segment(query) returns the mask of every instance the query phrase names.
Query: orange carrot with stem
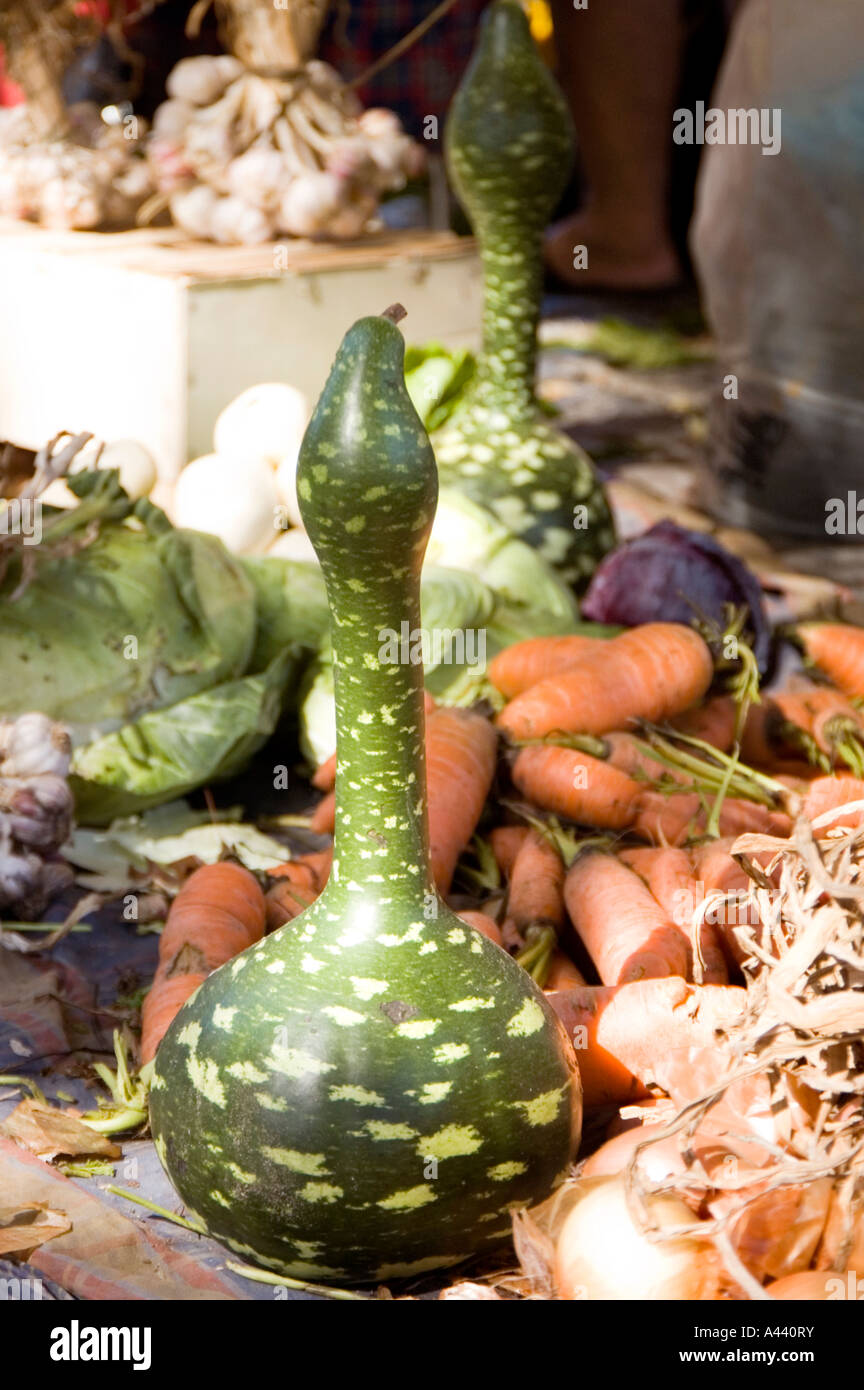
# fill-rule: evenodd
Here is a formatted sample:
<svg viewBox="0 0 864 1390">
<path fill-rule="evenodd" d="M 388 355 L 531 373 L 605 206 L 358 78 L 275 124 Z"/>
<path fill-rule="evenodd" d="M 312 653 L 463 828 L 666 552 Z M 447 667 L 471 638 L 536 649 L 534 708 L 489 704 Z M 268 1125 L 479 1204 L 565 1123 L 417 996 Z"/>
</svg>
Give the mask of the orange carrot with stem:
<svg viewBox="0 0 864 1390">
<path fill-rule="evenodd" d="M 580 634 L 562 636 L 549 636 L 524 640 L 516 643 L 497 654 L 489 664 L 487 672 L 489 680 L 506 698 L 511 699 L 542 680 L 571 669 L 587 654 L 604 645 L 609 640 Z"/>
<path fill-rule="evenodd" d="M 675 975 L 686 979 L 689 962 L 688 941 L 684 934 L 659 906 L 640 877 L 611 854 L 588 850 L 577 857 L 568 872 L 565 883 L 565 901 L 573 926 L 589 953 L 602 983 L 606 985 L 629 983 L 637 980 Z"/>
<path fill-rule="evenodd" d="M 506 923 L 522 936 L 532 926 L 551 926 L 557 933 L 563 925 L 565 914 L 563 891 L 565 871 L 561 856 L 553 843 L 538 830 L 532 829 L 525 838 L 514 862 L 508 893 Z"/>
<path fill-rule="evenodd" d="M 853 698 L 864 698 L 864 629 L 845 623 L 812 621 L 798 624 L 794 630 L 808 660 L 826 675 L 836 687 L 847 696 Z"/>
<path fill-rule="evenodd" d="M 191 875 L 173 902 L 159 942 L 159 967 L 142 1009 L 141 1057 L 144 1063 L 152 1059 L 165 1032 L 183 1003 L 206 975 L 260 939 L 264 933 L 266 914 L 264 895 L 255 877 L 243 867 L 229 860 L 200 867 Z"/>
<path fill-rule="evenodd" d="M 633 832 L 655 844 L 680 845 L 707 833 L 712 798 L 703 799 L 696 793 L 665 795 L 646 790 L 642 796 L 637 814 L 632 823 Z M 738 798 L 725 797 L 720 808 L 718 827 L 719 835 L 734 835 L 753 831 L 776 835 L 787 834 L 791 825 L 788 816 L 757 803 Z"/>
<path fill-rule="evenodd" d="M 460 909 L 457 914 L 465 923 L 498 945 L 502 946 L 502 933 L 497 923 L 485 912 L 473 909 L 465 910 Z"/>
<path fill-rule="evenodd" d="M 537 744 L 524 747 L 518 753 L 512 765 L 512 779 L 521 794 L 536 805 L 586 825 L 615 830 L 627 828 L 636 816 L 643 789 L 638 782 L 606 763 L 576 750 L 552 745 Z"/>
<path fill-rule="evenodd" d="M 704 898 L 703 886 L 696 877 L 690 855 L 683 849 L 671 846 L 662 846 L 621 851 L 618 858 L 640 876 L 666 915 L 692 940 L 692 922 L 697 908 Z M 698 982 L 708 984 L 723 984 L 728 982 L 728 971 L 720 943 L 713 925 L 703 920 L 698 933 L 698 952 L 694 951 L 694 957 L 701 956 L 702 979 Z"/>
<path fill-rule="evenodd" d="M 496 827 L 487 834 L 487 839 L 503 879 L 509 879 L 518 852 L 529 833 L 528 826 L 508 826 Z"/>
<path fill-rule="evenodd" d="M 498 716 L 498 724 L 515 739 L 543 738 L 557 731 L 601 735 L 626 726 L 637 719 L 659 722 L 687 709 L 706 693 L 715 672 L 707 643 L 692 629 L 678 624 L 654 623 L 631 629 L 583 657 L 572 670 L 540 682 L 516 697 Z"/>
<path fill-rule="evenodd" d="M 673 718 L 671 722 L 675 728 L 688 735 L 702 740 L 723 752 L 728 752 L 734 746 L 739 707 L 730 695 L 718 695 Z"/>
</svg>

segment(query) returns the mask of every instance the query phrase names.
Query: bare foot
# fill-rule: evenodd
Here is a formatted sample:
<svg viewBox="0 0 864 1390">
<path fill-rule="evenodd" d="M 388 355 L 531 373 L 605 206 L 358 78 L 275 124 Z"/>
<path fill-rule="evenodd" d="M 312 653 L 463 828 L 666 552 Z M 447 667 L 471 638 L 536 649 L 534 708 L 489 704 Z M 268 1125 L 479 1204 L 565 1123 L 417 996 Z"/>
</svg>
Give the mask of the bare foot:
<svg viewBox="0 0 864 1390">
<path fill-rule="evenodd" d="M 546 265 L 563 282 L 576 291 L 598 287 L 624 291 L 647 291 L 669 289 L 678 285 L 682 277 L 682 266 L 671 239 L 661 233 L 647 237 L 635 234 L 631 225 L 619 231 L 607 226 L 589 211 L 582 211 L 555 224 L 547 231 L 544 254 Z"/>
</svg>

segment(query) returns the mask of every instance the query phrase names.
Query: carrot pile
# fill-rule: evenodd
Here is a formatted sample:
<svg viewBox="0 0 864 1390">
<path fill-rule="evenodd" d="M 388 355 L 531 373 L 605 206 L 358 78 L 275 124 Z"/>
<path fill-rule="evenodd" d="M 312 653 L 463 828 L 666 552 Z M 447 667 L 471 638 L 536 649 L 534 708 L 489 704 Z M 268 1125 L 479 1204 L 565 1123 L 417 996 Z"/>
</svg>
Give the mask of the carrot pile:
<svg viewBox="0 0 864 1390">
<path fill-rule="evenodd" d="M 864 699 L 864 632 L 836 623 L 801 624 L 795 635 L 815 672 L 751 704 L 744 721 L 732 696 L 715 693 L 712 652 L 694 629 L 655 622 L 608 639 L 576 635 L 519 642 L 493 658 L 487 676 L 507 702 L 494 720 L 482 709 L 448 708 L 427 697 L 427 785 L 433 873 L 436 886 L 468 924 L 511 952 L 534 976 L 577 1041 L 586 1105 L 622 1104 L 661 1085 L 670 1054 L 709 1048 L 717 1027 L 739 1015 L 744 1004 L 742 967 L 755 968 L 738 941 L 736 908 L 751 881 L 731 851 L 736 837 L 748 831 L 784 837 L 790 831 L 789 795 L 797 795 L 806 816 L 855 825 L 864 817 L 864 756 L 854 776 L 864 731 L 856 701 Z M 232 863 L 200 868 L 175 900 L 161 943 L 159 971 L 143 1011 L 142 1057 L 151 1058 L 172 1016 L 207 973 L 268 931 L 285 927 L 320 894 L 330 873 L 331 847 L 298 856 L 274 871 L 265 896 L 252 876 Z M 748 786 L 701 786 L 691 760 L 669 765 L 644 735 L 644 725 L 660 722 L 700 757 L 717 749 L 716 768 L 728 767 L 730 750 L 777 792 L 751 800 Z M 318 834 L 331 834 L 335 817 L 336 755 L 319 767 L 312 782 L 323 794 L 308 823 Z M 466 852 L 475 855 L 485 846 L 484 895 L 466 894 Z M 831 820 L 832 813 L 852 802 L 862 805 Z"/>
</svg>

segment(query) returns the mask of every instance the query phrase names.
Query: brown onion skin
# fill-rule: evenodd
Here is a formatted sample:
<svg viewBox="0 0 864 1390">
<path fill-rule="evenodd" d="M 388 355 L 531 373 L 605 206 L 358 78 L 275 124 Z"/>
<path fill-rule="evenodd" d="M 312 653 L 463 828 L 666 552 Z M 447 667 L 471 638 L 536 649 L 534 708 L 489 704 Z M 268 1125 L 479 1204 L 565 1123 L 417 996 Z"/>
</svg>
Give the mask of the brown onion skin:
<svg viewBox="0 0 864 1390">
<path fill-rule="evenodd" d="M 771 1297 L 780 1301 L 841 1301 L 835 1292 L 837 1285 L 829 1282 L 839 1280 L 845 1282 L 847 1277 L 845 1273 L 838 1273 L 831 1271 L 817 1271 L 810 1270 L 786 1276 L 768 1285 L 765 1290 Z"/>
</svg>

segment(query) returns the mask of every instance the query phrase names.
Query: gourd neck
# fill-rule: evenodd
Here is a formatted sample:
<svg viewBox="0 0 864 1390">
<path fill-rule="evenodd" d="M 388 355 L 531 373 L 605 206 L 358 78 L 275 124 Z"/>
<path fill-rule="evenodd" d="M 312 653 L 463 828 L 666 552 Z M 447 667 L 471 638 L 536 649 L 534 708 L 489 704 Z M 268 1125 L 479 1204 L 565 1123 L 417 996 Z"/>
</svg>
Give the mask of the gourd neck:
<svg viewBox="0 0 864 1390">
<path fill-rule="evenodd" d="M 494 235 L 482 228 L 478 229 L 484 286 L 482 345 L 475 382 L 475 398 L 487 406 L 505 411 L 512 419 L 531 418 L 536 414 L 535 382 L 537 357 L 537 334 L 542 286 L 542 261 L 539 237 L 520 217 L 503 217 L 499 212 L 495 218 Z"/>
<path fill-rule="evenodd" d="M 333 870 L 325 893 L 327 907 L 362 912 L 397 903 L 421 912 L 432 889 L 426 799 L 422 645 L 420 651 L 420 573 L 437 503 L 437 471 L 429 439 L 408 396 L 404 378 L 404 339 L 389 317 L 397 307 L 384 316 L 359 320 L 345 336 L 303 441 L 296 475 L 301 511 L 326 581 L 331 618 L 338 752 Z"/>
<path fill-rule="evenodd" d="M 404 570 L 394 569 L 390 578 L 366 578 L 362 597 L 350 583 L 331 577 L 327 589 L 333 615 L 332 636 L 337 727 L 340 731 L 337 765 L 334 859 L 328 898 L 355 901 L 360 887 L 366 902 L 406 903 L 421 911 L 434 891 L 430 873 L 425 761 L 423 667 L 420 657 L 420 579 Z M 351 613 L 350 631 L 341 629 L 339 614 Z"/>
</svg>

